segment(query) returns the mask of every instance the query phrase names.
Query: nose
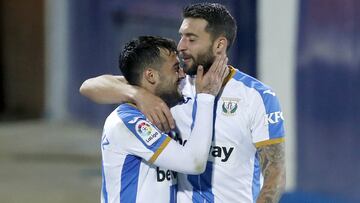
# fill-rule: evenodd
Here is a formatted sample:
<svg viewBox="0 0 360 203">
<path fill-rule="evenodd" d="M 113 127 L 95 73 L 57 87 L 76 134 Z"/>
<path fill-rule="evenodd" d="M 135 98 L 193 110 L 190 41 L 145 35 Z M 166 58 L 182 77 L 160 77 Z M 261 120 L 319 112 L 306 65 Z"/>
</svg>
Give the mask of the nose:
<svg viewBox="0 0 360 203">
<path fill-rule="evenodd" d="M 186 43 L 184 38 L 182 36 L 181 39 L 180 39 L 178 44 L 177 49 L 179 52 L 186 50 Z"/>
</svg>

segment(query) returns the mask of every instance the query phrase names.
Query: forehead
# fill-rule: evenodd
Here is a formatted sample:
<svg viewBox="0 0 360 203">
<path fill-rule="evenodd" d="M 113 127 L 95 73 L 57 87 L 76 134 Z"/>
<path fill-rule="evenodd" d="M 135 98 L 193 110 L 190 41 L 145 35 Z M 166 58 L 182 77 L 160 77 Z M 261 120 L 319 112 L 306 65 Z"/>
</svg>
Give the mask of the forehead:
<svg viewBox="0 0 360 203">
<path fill-rule="evenodd" d="M 200 34 L 206 32 L 205 29 L 208 23 L 206 20 L 199 18 L 185 18 L 182 23 L 180 27 L 179 32 L 181 34 Z"/>
</svg>

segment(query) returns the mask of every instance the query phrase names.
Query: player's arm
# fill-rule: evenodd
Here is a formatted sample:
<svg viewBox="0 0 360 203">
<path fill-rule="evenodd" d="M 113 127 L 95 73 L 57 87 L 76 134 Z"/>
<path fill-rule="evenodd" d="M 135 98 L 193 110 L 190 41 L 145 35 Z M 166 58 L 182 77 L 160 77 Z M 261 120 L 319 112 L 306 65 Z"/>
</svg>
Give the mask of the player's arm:
<svg viewBox="0 0 360 203">
<path fill-rule="evenodd" d="M 212 121 L 214 101 L 215 97 L 211 95 L 205 94 L 197 94 L 197 100 L 198 106 L 196 110 L 196 117 L 194 127 L 191 133 L 190 137 L 184 146 L 181 145 L 174 140 L 168 137 L 168 141 L 169 141 L 162 151 L 158 150 L 152 157 L 149 162 L 154 164 L 160 167 L 187 174 L 201 174 L 205 169 L 211 143 L 213 126 Z"/>
<path fill-rule="evenodd" d="M 130 102 L 131 103 L 135 103 L 136 105 L 145 116 L 161 130 L 166 132 L 170 131 L 170 129 L 175 127 L 175 123 L 169 108 L 163 100 L 144 89 L 140 87 L 128 84 L 123 76 L 105 75 L 100 76 L 96 77 L 85 80 L 81 86 L 79 92 L 84 96 L 99 104 L 110 104 Z"/>
<path fill-rule="evenodd" d="M 252 134 L 257 152 L 259 156 L 260 165 L 264 179 L 263 185 L 257 198 L 257 203 L 267 203 L 278 202 L 285 188 L 286 178 L 285 173 L 285 158 L 284 141 L 285 143 L 284 134 L 284 120 L 278 99 L 275 93 L 268 89 L 264 90 L 257 95 L 254 95 L 254 99 L 250 108 L 253 110 Z M 273 94 L 268 94 L 269 91 Z"/>
<path fill-rule="evenodd" d="M 256 149 L 259 155 L 262 172 L 264 179 L 263 186 L 257 199 L 257 203 L 277 203 L 285 189 L 286 178 L 285 167 L 285 145 L 282 141 L 282 143 L 273 144 L 269 145 L 261 146 Z"/>
<path fill-rule="evenodd" d="M 136 87 L 129 85 L 123 76 L 107 75 L 102 75 L 96 77 L 85 80 L 82 84 L 79 90 L 82 95 L 88 98 L 97 103 L 102 104 L 112 104 L 128 102 L 132 102 L 132 99 L 136 93 Z"/>
<path fill-rule="evenodd" d="M 215 96 L 217 95 L 221 88 L 223 80 L 226 76 L 227 70 L 226 63 L 227 65 L 227 59 L 224 55 L 220 57 L 217 57 L 207 73 L 203 77 L 203 69 L 198 69 L 196 81 L 197 95 L 196 99 L 197 105 L 194 123 L 194 126 L 191 132 L 190 139 L 189 138 L 184 147 L 173 140 L 170 140 L 166 147 L 164 147 L 162 151 L 149 160 L 156 165 L 162 167 L 172 170 L 187 174 L 199 174 L 203 173 L 205 169 L 212 140 L 213 126 L 213 112 Z M 206 94 L 200 94 L 202 93 L 208 93 Z"/>
</svg>

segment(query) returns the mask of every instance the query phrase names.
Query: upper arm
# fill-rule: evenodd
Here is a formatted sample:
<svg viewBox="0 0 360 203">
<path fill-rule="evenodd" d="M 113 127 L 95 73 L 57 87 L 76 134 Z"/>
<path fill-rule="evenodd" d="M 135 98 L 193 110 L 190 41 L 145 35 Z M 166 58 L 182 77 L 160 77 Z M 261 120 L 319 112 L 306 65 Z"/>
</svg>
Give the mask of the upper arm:
<svg viewBox="0 0 360 203">
<path fill-rule="evenodd" d="M 260 161 L 260 165 L 264 179 L 263 187 L 262 189 L 260 198 L 269 197 L 277 199 L 279 197 L 285 186 L 285 143 L 284 135 L 285 137 L 284 126 L 284 118 L 278 99 L 273 91 L 269 89 L 263 89 L 255 95 L 252 105 L 252 112 L 251 129 L 253 142 L 257 150 L 258 156 Z"/>
<path fill-rule="evenodd" d="M 79 90 L 82 95 L 88 98 L 97 103 L 104 104 L 111 104 L 127 102 L 131 101 L 130 95 L 134 94 L 135 88 L 128 84 L 123 76 L 107 75 L 103 75 L 96 77 L 85 80 L 82 84 Z"/>
<path fill-rule="evenodd" d="M 261 166 L 264 178 L 270 174 L 268 173 L 275 172 L 275 173 L 280 172 L 278 169 L 283 169 L 285 166 L 285 146 L 284 142 L 279 142 L 281 143 L 272 144 L 258 147 L 257 150 L 259 156 L 260 162 L 260 166 Z"/>
<path fill-rule="evenodd" d="M 268 145 L 265 145 L 257 148 L 258 156 L 259 154 L 260 164 L 264 180 L 262 188 L 258 197 L 257 202 L 279 202 L 281 196 L 285 189 L 286 181 L 285 156 L 285 146 L 284 142 L 280 143 Z"/>
</svg>

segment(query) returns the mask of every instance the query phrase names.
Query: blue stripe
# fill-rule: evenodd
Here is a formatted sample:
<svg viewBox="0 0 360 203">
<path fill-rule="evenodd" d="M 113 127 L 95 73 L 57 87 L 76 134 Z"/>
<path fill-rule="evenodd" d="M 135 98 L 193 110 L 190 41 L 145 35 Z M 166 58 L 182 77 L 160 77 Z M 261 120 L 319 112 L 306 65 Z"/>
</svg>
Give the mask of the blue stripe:
<svg viewBox="0 0 360 203">
<path fill-rule="evenodd" d="M 208 160 L 206 167 L 206 169 L 204 173 L 199 175 L 188 175 L 188 179 L 191 184 L 193 187 L 193 192 L 192 201 L 196 203 L 201 203 L 206 202 L 213 203 L 214 201 L 214 195 L 212 191 L 212 183 L 213 163 L 209 161 Z"/>
<path fill-rule="evenodd" d="M 117 108 L 117 113 L 119 117 L 124 123 L 129 130 L 137 137 L 139 141 L 141 141 L 144 146 L 148 149 L 154 152 L 158 149 L 165 140 L 167 136 L 160 131 L 155 125 L 151 124 L 141 112 L 133 106 L 132 106 L 128 104 L 122 104 Z M 148 122 L 152 127 L 158 131 L 158 133 L 161 133 L 161 137 L 155 142 L 151 145 L 150 146 L 145 143 L 145 142 L 136 131 L 136 123 L 142 120 Z M 131 122 L 135 119 L 136 117 L 136 122 Z"/>
<path fill-rule="evenodd" d="M 260 173 L 261 173 L 259 161 L 259 156 L 257 152 L 256 152 L 254 160 L 254 168 L 253 177 L 252 188 L 253 202 L 256 202 L 258 196 L 260 191 Z"/>
<path fill-rule="evenodd" d="M 195 97 L 195 100 L 193 104 L 192 118 L 191 131 L 192 131 L 195 124 L 196 115 L 197 107 L 197 94 Z"/>
<path fill-rule="evenodd" d="M 170 203 L 177 203 L 177 195 L 178 185 L 176 184 L 172 185 L 170 187 Z"/>
<path fill-rule="evenodd" d="M 106 185 L 106 180 L 104 168 L 103 161 L 102 163 L 102 192 L 104 200 L 105 203 L 108 203 L 108 195 Z"/>
<path fill-rule="evenodd" d="M 206 169 L 204 173 L 199 175 L 188 175 L 188 180 L 191 184 L 193 187 L 193 192 L 192 201 L 196 203 L 202 203 L 206 202 L 213 203 L 214 201 L 214 195 L 212 191 L 212 181 L 213 167 L 213 163 L 209 161 L 208 160 L 206 167 Z M 217 104 L 219 99 L 218 95 L 215 99 L 214 103 L 213 114 L 213 123 L 212 140 L 214 140 L 215 136 L 215 130 L 216 114 Z M 193 130 L 194 123 L 196 116 L 194 112 L 196 112 L 197 104 L 196 98 L 195 100 L 192 117 L 193 115 L 193 122 L 191 130 L 192 128 Z"/>
<path fill-rule="evenodd" d="M 236 72 L 233 78 L 236 80 L 241 82 L 248 87 L 256 90 L 262 98 L 264 106 L 265 106 L 266 114 L 270 115 L 269 114 L 277 112 L 281 112 L 281 110 L 278 99 L 277 97 L 270 94 L 264 93 L 264 91 L 272 89 L 258 80 L 246 74 L 241 72 L 237 69 Z M 269 124 L 268 126 L 269 130 L 269 135 L 270 139 L 282 137 L 284 136 L 284 130 L 283 121 L 281 118 L 279 121 L 273 124 Z M 276 115 L 273 115 L 273 119 L 274 117 Z"/>
<path fill-rule="evenodd" d="M 137 191 L 138 185 L 138 180 L 141 161 L 141 159 L 142 158 L 131 155 L 127 155 L 125 159 L 123 167 L 121 173 L 121 181 L 120 198 L 120 202 L 123 203 L 132 203 L 136 202 Z"/>
</svg>

